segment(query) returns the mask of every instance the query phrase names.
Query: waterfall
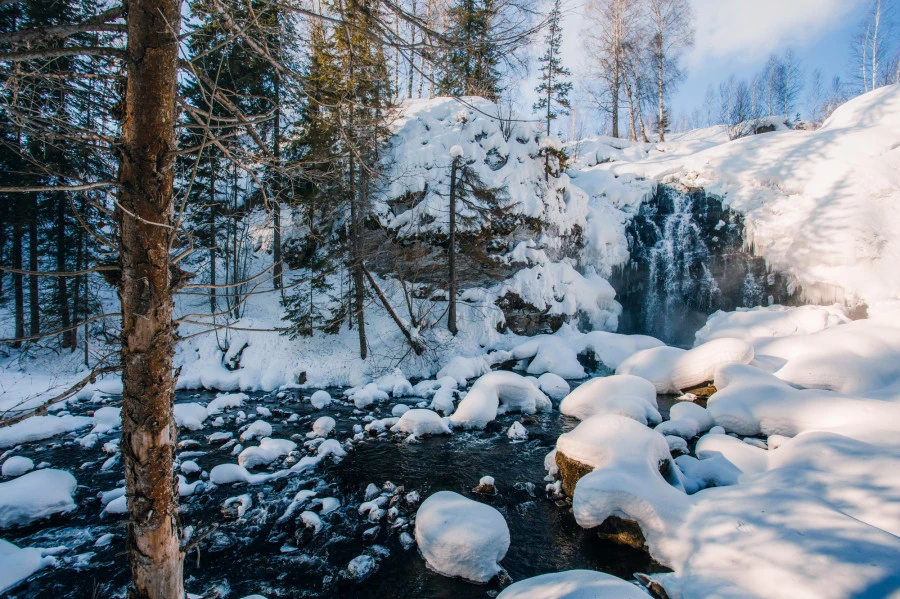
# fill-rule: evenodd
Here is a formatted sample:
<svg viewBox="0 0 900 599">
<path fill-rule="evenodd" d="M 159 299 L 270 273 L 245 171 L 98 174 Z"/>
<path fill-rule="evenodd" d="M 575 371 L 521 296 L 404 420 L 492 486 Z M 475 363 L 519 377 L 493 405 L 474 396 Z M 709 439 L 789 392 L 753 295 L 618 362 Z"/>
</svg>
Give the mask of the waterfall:
<svg viewBox="0 0 900 599">
<path fill-rule="evenodd" d="M 776 298 L 781 303 L 794 303 L 783 278 L 767 272 L 765 262 L 745 248 L 742 216 L 723 206 L 721 201 L 698 190 L 684 190 L 661 185 L 655 195 L 639 209 L 628 228 L 631 262 L 611 279 L 624 310 L 619 327 L 620 332 L 649 334 L 675 345 L 691 345 L 694 334 L 713 311 L 765 305 Z"/>
</svg>

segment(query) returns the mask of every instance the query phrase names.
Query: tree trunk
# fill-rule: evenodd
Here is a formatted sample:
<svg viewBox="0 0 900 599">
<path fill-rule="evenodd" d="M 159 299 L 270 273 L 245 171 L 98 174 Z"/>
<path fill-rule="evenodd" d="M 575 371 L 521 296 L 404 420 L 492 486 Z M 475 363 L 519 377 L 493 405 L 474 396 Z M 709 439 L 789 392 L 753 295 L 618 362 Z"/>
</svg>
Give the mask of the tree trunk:
<svg viewBox="0 0 900 599">
<path fill-rule="evenodd" d="M 63 273 L 66 269 L 66 248 L 65 211 L 65 197 L 55 197 L 56 209 L 56 270 Z M 57 301 L 60 311 L 62 329 L 68 329 L 71 324 L 67 282 L 66 277 L 57 277 Z M 76 345 L 77 332 L 73 329 L 64 331 L 62 335 L 62 347 L 74 350 Z"/>
<path fill-rule="evenodd" d="M 274 261 L 273 274 L 273 286 L 277 289 L 283 289 L 283 265 L 281 233 L 281 208 L 280 163 L 281 152 L 280 145 L 281 137 L 280 116 L 280 75 L 276 72 L 274 77 L 274 100 L 276 104 L 273 131 L 273 151 L 276 168 L 274 173 L 273 190 L 274 205 L 273 214 L 274 227 L 273 236 L 273 257 Z"/>
<path fill-rule="evenodd" d="M 38 272 L 39 268 L 38 257 L 39 253 L 38 226 L 37 209 L 38 211 L 37 196 L 32 194 L 31 214 L 29 220 L 29 270 L 33 272 Z M 29 300 L 30 322 L 30 333 L 32 336 L 40 334 L 40 309 L 39 286 L 39 278 L 36 274 L 29 275 Z"/>
<path fill-rule="evenodd" d="M 657 59 L 657 74 L 658 108 L 659 142 L 665 142 L 664 134 L 666 125 L 665 118 L 664 91 L 664 60 L 660 49 L 660 54 Z"/>
<path fill-rule="evenodd" d="M 620 79 L 620 59 L 617 51 L 617 55 L 614 61 L 613 84 L 611 92 L 612 110 L 612 137 L 617 138 L 619 137 L 618 121 L 619 119 L 619 101 Z"/>
<path fill-rule="evenodd" d="M 632 84 L 627 75 L 625 73 L 624 87 L 628 104 L 629 120 L 629 139 L 632 141 L 637 141 L 637 133 L 635 119 L 635 99 Z"/>
<path fill-rule="evenodd" d="M 449 238 L 448 242 L 449 260 L 448 319 L 448 329 L 454 336 L 458 332 L 456 320 L 457 319 L 456 308 L 457 282 L 455 237 L 456 233 L 456 188 L 457 172 L 459 161 L 459 157 L 454 157 L 451 167 L 451 172 L 449 202 Z"/>
<path fill-rule="evenodd" d="M 351 223 L 351 239 L 350 243 L 354 293 L 353 310 L 356 317 L 361 359 L 365 360 L 367 356 L 367 342 L 365 329 L 364 308 L 364 277 L 361 260 L 361 236 L 362 232 L 359 199 L 354 170 L 354 162 L 351 157 L 349 168 Z M 363 186 L 362 180 L 359 188 Z"/>
<path fill-rule="evenodd" d="M 210 157 L 210 196 L 208 230 L 209 230 L 209 247 L 210 273 L 210 298 L 209 296 L 211 314 L 215 314 L 218 310 L 217 301 L 217 238 L 216 209 L 217 205 L 216 190 L 216 172 L 217 162 Z"/>
<path fill-rule="evenodd" d="M 15 325 L 15 338 L 20 339 L 25 336 L 24 297 L 24 276 L 20 273 L 13 273 Z M 12 247 L 12 267 L 19 270 L 23 270 L 23 236 L 22 227 L 19 215 L 14 216 Z M 21 342 L 18 341 L 12 344 L 14 348 L 21 347 Z"/>
<path fill-rule="evenodd" d="M 176 484 L 173 475 L 174 453 L 177 436 L 173 407 L 175 379 L 173 373 L 174 334 L 170 247 L 173 235 L 173 193 L 178 45 L 181 15 L 181 0 L 127 0 L 127 81 L 119 167 L 120 201 L 125 210 L 119 210 L 121 280 L 119 285 L 122 319 L 123 394 L 121 451 L 124 464 L 129 513 L 128 546 L 133 582 L 128 594 L 131 599 L 182 599 L 185 595 Z"/>
</svg>

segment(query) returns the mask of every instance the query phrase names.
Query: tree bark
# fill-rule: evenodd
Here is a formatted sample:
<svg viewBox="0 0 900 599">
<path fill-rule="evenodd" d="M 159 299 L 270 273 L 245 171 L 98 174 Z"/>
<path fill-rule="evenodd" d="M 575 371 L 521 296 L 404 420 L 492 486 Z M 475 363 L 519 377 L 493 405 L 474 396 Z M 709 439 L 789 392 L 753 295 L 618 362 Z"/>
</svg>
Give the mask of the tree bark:
<svg viewBox="0 0 900 599">
<path fill-rule="evenodd" d="M 448 242 L 449 260 L 448 319 L 448 329 L 454 336 L 458 332 L 456 320 L 457 319 L 456 308 L 457 283 L 455 238 L 456 234 L 456 187 L 457 173 L 459 161 L 459 157 L 454 157 L 451 167 L 451 173 L 449 199 L 449 238 Z"/>
<path fill-rule="evenodd" d="M 37 194 L 32 195 L 31 214 L 29 218 L 29 270 L 33 272 L 39 272 L 38 258 L 39 254 L 38 221 L 37 210 L 38 212 Z M 34 336 L 40 334 L 40 309 L 39 286 L 39 277 L 36 275 L 29 275 L 29 282 L 30 335 Z"/>
<path fill-rule="evenodd" d="M 65 211 L 65 198 L 59 193 L 55 200 L 56 208 L 56 268 L 58 272 L 64 272 L 66 268 L 67 249 L 66 244 Z M 71 317 L 69 303 L 67 281 L 65 277 L 57 277 L 57 301 L 60 312 L 62 329 L 68 329 L 71 324 Z M 77 333 L 76 329 L 65 331 L 62 335 L 62 347 L 74 350 L 76 345 Z"/>
<path fill-rule="evenodd" d="M 120 201 L 125 210 L 119 210 L 121 280 L 119 285 L 122 319 L 123 398 L 121 451 L 124 463 L 129 515 L 128 550 L 132 574 L 131 599 L 183 599 L 183 567 L 176 488 L 173 475 L 174 452 L 177 435 L 173 407 L 175 379 L 172 366 L 175 338 L 173 322 L 173 295 L 169 247 L 173 234 L 173 195 L 178 45 L 181 15 L 181 0 L 130 0 L 126 1 L 128 37 L 126 56 L 128 73 L 119 162 Z"/>
<path fill-rule="evenodd" d="M 22 227 L 19 214 L 14 216 L 12 247 L 12 267 L 18 271 L 13 273 L 15 325 L 15 338 L 20 339 L 25 337 L 24 296 L 24 278 L 20 271 L 23 269 L 23 238 Z M 14 348 L 21 347 L 21 342 L 18 341 L 12 344 Z"/>
<path fill-rule="evenodd" d="M 354 162 L 352 157 L 349 162 L 349 170 L 351 222 L 351 260 L 353 279 L 353 305 L 357 326 L 360 349 L 360 356 L 364 361 L 367 357 L 367 342 L 365 329 L 364 306 L 364 278 L 361 251 L 361 241 L 362 231 L 359 199 L 354 170 Z M 360 188 L 364 187 L 361 174 L 360 179 Z"/>
<path fill-rule="evenodd" d="M 274 206 L 273 211 L 273 223 L 274 227 L 273 236 L 273 286 L 277 289 L 283 289 L 283 265 L 281 233 L 281 189 L 279 175 L 281 151 L 280 100 L 280 75 L 276 72 L 274 76 L 274 91 L 275 111 L 273 131 L 273 154 L 276 167 L 274 172 L 273 191 Z"/>
</svg>

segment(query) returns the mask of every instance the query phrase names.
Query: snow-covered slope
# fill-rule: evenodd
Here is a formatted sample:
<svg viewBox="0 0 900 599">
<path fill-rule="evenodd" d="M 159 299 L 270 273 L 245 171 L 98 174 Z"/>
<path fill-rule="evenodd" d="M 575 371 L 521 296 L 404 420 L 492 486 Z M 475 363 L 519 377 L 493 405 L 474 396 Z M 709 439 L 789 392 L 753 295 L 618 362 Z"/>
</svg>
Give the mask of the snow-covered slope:
<svg viewBox="0 0 900 599">
<path fill-rule="evenodd" d="M 574 182 L 589 192 L 594 203 L 608 201 L 612 206 L 629 211 L 657 181 L 704 188 L 745 215 L 746 238 L 758 254 L 765 257 L 770 267 L 794 276 L 809 301 L 826 304 L 833 300 L 872 303 L 900 296 L 900 86 L 894 85 L 863 95 L 838 108 L 818 131 L 783 130 L 729 141 L 723 127 L 693 131 L 659 144 L 643 144 L 603 138 L 581 141 Z"/>
</svg>

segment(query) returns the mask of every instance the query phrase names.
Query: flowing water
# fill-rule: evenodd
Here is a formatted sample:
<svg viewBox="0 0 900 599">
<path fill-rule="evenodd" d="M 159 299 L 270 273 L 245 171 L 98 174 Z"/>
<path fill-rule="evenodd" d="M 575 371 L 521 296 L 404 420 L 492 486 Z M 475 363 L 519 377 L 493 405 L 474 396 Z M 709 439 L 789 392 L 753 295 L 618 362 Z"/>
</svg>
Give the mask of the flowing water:
<svg viewBox="0 0 900 599">
<path fill-rule="evenodd" d="M 437 490 L 452 490 L 500 509 L 510 527 L 511 546 L 502 564 L 513 580 L 571 568 L 587 568 L 609 572 L 628 579 L 633 573 L 659 571 L 644 553 L 603 542 L 577 526 L 567 503 L 545 493 L 544 456 L 554 447 L 557 437 L 578 423 L 556 411 L 536 416 L 503 415 L 485 431 L 455 433 L 410 443 L 388 435 L 369 437 L 354 445 L 342 462 L 322 464 L 316 471 L 256 485 L 243 484 L 212 486 L 181 499 L 183 525 L 193 527 L 195 537 L 217 525 L 185 562 L 187 591 L 203 595 L 218 589 L 222 596 L 241 597 L 255 592 L 270 597 L 417 597 L 454 598 L 494 596 L 501 587 L 497 580 L 483 586 L 438 575 L 427 568 L 416 548 L 404 549 L 399 540 L 400 528 L 385 520 L 373 524 L 357 512 L 368 484 L 404 486 L 404 492 L 418 491 L 423 499 Z M 124 516 L 103 515 L 98 494 L 124 485 L 122 465 L 102 451 L 104 443 L 118 440 L 118 431 L 103 435 L 94 448 L 83 448 L 74 439 L 83 432 L 29 444 L 18 453 L 72 472 L 78 480 L 76 512 L 2 534 L 4 538 L 20 546 L 64 547 L 57 556 L 59 567 L 44 569 L 8 595 L 21 598 L 122 597 L 129 576 L 125 565 Z M 342 402 L 317 412 L 296 392 L 280 400 L 273 394 L 257 393 L 241 408 L 249 414 L 258 406 L 268 407 L 274 415 L 263 418 L 274 426 L 273 438 L 295 438 L 301 450 L 313 419 L 330 414 L 338 423 L 333 437 L 342 440 L 352 436 L 354 424 L 364 424 L 367 415 Z M 192 459 L 206 472 L 217 464 L 237 462 L 229 450 L 207 442 L 206 435 L 224 430 L 238 435 L 239 424 L 227 416 L 225 426 L 181 433 L 179 459 Z M 300 489 L 315 490 L 318 498 L 335 497 L 341 502 L 338 509 L 321 517 L 325 526 L 315 535 L 297 518 L 302 510 L 322 511 L 314 500 L 287 518 L 279 520 Z M 378 569 L 362 582 L 347 579 L 346 564 L 363 553 L 374 557 Z M 249 494 L 252 504 L 239 520 L 221 510 L 227 498 Z M 509 441 L 505 431 L 516 420 L 524 420 L 530 438 L 525 442 Z M 473 490 L 483 475 L 495 477 L 498 495 L 484 497 Z M 208 402 L 214 394 L 178 392 L 178 402 Z M 99 406 L 86 401 L 72 407 L 72 413 L 88 413 Z M 400 518 L 413 519 L 416 508 L 400 501 Z M 393 401 L 380 405 L 372 415 L 387 418 Z M 112 534 L 111 543 L 98 547 L 97 540 Z M 294 412 L 300 417 L 294 423 L 286 420 Z M 413 535 L 411 522 L 404 528 Z"/>
<path fill-rule="evenodd" d="M 631 259 L 627 265 L 615 273 L 611 281 L 624 310 L 618 332 L 651 334 L 670 344 L 688 346 L 692 344 L 694 333 L 703 326 L 708 315 L 718 310 L 732 310 L 738 307 L 764 306 L 774 303 L 797 304 L 798 292 L 790 290 L 786 279 L 777 273 L 769 272 L 763 259 L 754 255 L 745 242 L 741 215 L 723 206 L 720 200 L 700 190 L 687 190 L 660 185 L 654 197 L 643 204 L 629 225 L 627 232 Z"/>
</svg>

